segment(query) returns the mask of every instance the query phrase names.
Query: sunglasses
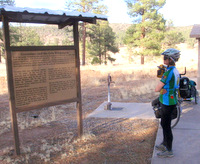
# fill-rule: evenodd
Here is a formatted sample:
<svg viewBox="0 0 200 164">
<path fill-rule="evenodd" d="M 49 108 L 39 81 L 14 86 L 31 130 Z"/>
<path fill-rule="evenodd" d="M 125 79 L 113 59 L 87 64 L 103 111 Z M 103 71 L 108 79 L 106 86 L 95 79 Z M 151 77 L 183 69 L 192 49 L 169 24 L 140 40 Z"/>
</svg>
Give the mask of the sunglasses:
<svg viewBox="0 0 200 164">
<path fill-rule="evenodd" d="M 164 56 L 164 60 L 166 60 L 170 58 L 168 56 Z"/>
</svg>

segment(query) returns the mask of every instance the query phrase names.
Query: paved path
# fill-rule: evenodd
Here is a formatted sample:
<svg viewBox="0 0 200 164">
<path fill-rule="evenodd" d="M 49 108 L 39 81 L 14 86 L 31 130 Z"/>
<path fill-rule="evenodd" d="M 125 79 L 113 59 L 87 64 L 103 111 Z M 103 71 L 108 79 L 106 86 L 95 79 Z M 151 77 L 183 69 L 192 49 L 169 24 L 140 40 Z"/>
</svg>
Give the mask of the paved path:
<svg viewBox="0 0 200 164">
<path fill-rule="evenodd" d="M 154 150 L 151 162 L 151 164 L 200 164 L 200 104 L 197 105 L 192 102 L 183 102 L 182 106 L 183 108 L 181 118 L 177 126 L 173 129 L 173 133 L 174 137 L 173 144 L 174 158 L 158 158 L 156 154 L 159 153 L 155 150 Z M 95 111 L 88 115 L 88 117 L 111 118 L 132 118 L 155 119 L 153 111 L 150 103 L 126 103 L 112 102 L 112 110 L 104 110 L 105 105 L 106 107 L 107 102 L 103 102 Z M 155 144 L 160 144 L 162 140 L 162 128 L 159 127 Z"/>
<path fill-rule="evenodd" d="M 197 105 L 192 102 L 185 102 L 181 105 L 183 105 L 183 109 L 181 118 L 179 122 L 175 128 L 173 130 L 173 134 L 174 138 L 173 143 L 173 147 L 174 157 L 172 158 L 158 158 L 157 155 L 158 151 L 154 149 L 154 151 L 151 164 L 199 164 L 200 162 L 200 105 Z M 157 134 L 156 142 L 155 143 L 156 145 L 161 143 L 162 141 L 162 128 L 159 128 Z"/>
</svg>

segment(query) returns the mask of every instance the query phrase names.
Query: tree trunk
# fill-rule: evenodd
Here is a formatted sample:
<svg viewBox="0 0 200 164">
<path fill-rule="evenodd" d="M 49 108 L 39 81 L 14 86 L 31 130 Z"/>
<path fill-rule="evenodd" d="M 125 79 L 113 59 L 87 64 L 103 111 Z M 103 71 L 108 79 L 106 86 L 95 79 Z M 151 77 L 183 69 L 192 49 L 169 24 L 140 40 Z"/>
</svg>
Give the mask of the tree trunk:
<svg viewBox="0 0 200 164">
<path fill-rule="evenodd" d="M 142 26 L 141 29 L 141 40 L 142 40 L 146 37 L 145 36 L 146 31 L 144 26 Z M 144 62 L 144 56 L 145 55 L 141 54 L 141 63 L 143 66 Z M 145 21 L 145 19 L 143 15 L 144 15 L 144 10 L 143 12 L 142 19 L 142 23 L 146 22 Z M 142 41 L 141 47 L 142 51 L 144 51 L 144 46 Z"/>
<path fill-rule="evenodd" d="M 107 57 L 106 50 L 106 46 L 104 46 L 105 59 L 105 65 L 107 65 Z"/>
<path fill-rule="evenodd" d="M 99 54 L 100 66 L 102 63 L 101 54 Z"/>
<path fill-rule="evenodd" d="M 143 26 L 141 30 L 142 31 L 141 38 L 142 41 L 145 37 L 145 28 Z M 143 66 L 144 62 L 144 56 L 141 52 L 141 63 Z M 144 51 L 144 47 L 142 42 L 141 46 L 141 50 Z"/>
<path fill-rule="evenodd" d="M 144 55 L 141 55 L 141 63 L 143 66 L 144 62 Z"/>
<path fill-rule="evenodd" d="M 82 32 L 82 40 L 83 38 L 82 42 L 83 40 L 82 49 L 82 65 L 85 65 L 85 51 L 86 43 L 85 45 L 86 41 L 86 29 L 85 24 L 86 26 L 85 22 L 83 22 L 82 27 L 83 31 Z"/>
<path fill-rule="evenodd" d="M 141 29 L 142 33 L 141 34 L 141 38 L 144 39 L 145 37 L 145 27 L 142 27 Z"/>
<path fill-rule="evenodd" d="M 107 65 L 107 58 L 106 60 L 107 57 L 105 52 L 105 65 Z"/>
</svg>

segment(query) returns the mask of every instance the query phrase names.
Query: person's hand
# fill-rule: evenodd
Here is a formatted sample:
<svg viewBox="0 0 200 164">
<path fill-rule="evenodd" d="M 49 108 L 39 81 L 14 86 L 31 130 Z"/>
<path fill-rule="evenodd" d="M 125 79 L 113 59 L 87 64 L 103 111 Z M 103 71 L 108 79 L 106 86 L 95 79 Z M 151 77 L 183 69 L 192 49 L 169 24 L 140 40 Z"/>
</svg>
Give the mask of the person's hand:
<svg viewBox="0 0 200 164">
<path fill-rule="evenodd" d="M 160 94 L 162 94 L 162 95 L 168 92 L 167 91 L 166 89 L 161 89 Z"/>
</svg>

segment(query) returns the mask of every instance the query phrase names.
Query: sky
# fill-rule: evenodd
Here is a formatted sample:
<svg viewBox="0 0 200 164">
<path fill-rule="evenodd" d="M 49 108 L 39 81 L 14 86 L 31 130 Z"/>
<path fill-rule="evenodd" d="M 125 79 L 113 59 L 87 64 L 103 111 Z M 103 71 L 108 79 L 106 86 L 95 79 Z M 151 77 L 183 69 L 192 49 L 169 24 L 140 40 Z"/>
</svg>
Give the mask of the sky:
<svg viewBox="0 0 200 164">
<path fill-rule="evenodd" d="M 200 0 L 166 0 L 166 4 L 163 8 L 158 11 L 163 14 L 164 18 L 167 20 L 172 20 L 175 27 L 176 26 L 187 26 L 196 24 L 200 24 L 200 18 L 198 17 L 199 13 Z M 108 11 L 109 11 L 107 15 L 110 23 L 132 23 L 132 20 L 127 13 L 128 12 L 125 0 L 104 0 L 104 4 L 108 7 Z M 66 6 L 65 4 L 67 0 L 58 0 L 54 1 L 46 0 L 15 0 L 16 7 L 22 7 L 41 8 L 45 8 L 55 10 L 65 10 Z"/>
</svg>

